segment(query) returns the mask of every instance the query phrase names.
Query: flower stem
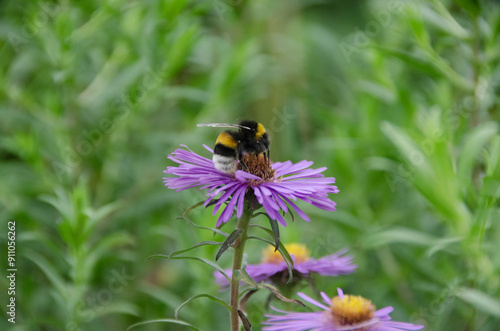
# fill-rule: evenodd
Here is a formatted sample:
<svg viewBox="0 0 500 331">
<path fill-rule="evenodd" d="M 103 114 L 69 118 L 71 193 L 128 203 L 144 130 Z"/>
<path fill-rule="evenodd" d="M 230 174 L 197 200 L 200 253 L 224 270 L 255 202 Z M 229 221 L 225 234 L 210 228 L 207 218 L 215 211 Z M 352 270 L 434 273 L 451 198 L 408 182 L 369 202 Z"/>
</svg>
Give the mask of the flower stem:
<svg viewBox="0 0 500 331">
<path fill-rule="evenodd" d="M 240 282 L 236 274 L 237 270 L 241 269 L 245 244 L 247 239 L 247 232 L 251 217 L 252 213 L 250 207 L 246 207 L 241 218 L 238 221 L 237 228 L 243 230 L 239 238 L 235 241 L 233 255 L 233 259 L 232 274 L 230 288 L 230 301 L 231 309 L 230 313 L 231 325 L 231 331 L 239 331 L 239 317 L 238 313 L 239 305 L 239 284 Z"/>
</svg>

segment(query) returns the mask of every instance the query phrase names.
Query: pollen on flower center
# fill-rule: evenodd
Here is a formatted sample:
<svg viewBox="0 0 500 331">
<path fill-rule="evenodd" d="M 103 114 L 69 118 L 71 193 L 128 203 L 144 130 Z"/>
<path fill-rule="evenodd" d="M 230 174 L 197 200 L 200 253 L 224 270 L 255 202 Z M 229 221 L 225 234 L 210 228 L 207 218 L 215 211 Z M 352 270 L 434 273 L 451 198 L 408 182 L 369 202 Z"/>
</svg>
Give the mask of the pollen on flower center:
<svg viewBox="0 0 500 331">
<path fill-rule="evenodd" d="M 294 257 L 295 263 L 301 263 L 309 260 L 309 251 L 304 244 L 295 243 L 284 245 L 289 254 Z M 281 255 L 278 251 L 274 251 L 274 247 L 269 246 L 269 247 L 263 250 L 263 257 L 262 262 L 267 263 L 279 264 L 284 261 L 283 257 Z"/>
<path fill-rule="evenodd" d="M 335 322 L 339 325 L 352 325 L 366 321 L 371 319 L 374 315 L 375 307 L 370 301 L 360 296 L 346 295 L 342 297 L 337 296 L 332 299 L 330 308 Z"/>
<path fill-rule="evenodd" d="M 240 163 L 238 166 L 238 170 L 243 170 L 253 175 L 260 177 L 262 180 L 258 181 L 250 180 L 251 184 L 256 184 L 265 182 L 269 182 L 275 180 L 275 170 L 270 166 L 270 162 L 266 159 L 262 153 L 257 155 L 253 153 L 248 153 L 243 155 Z M 246 164 L 246 168 L 244 167 L 242 163 Z"/>
</svg>

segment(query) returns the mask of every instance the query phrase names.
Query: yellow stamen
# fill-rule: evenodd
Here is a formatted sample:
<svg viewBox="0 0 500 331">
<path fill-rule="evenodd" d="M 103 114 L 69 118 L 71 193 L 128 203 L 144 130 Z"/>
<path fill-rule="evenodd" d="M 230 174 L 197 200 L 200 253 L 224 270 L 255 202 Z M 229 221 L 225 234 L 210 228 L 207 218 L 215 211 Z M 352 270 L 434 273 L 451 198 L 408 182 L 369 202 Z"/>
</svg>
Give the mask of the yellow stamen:
<svg viewBox="0 0 500 331">
<path fill-rule="evenodd" d="M 335 322 L 339 325 L 354 325 L 371 319 L 373 316 L 375 310 L 375 306 L 368 300 L 360 296 L 346 295 L 342 298 L 338 296 L 334 297 L 331 302 L 331 309 L 333 316 Z"/>
<path fill-rule="evenodd" d="M 309 260 L 309 251 L 304 244 L 292 243 L 290 244 L 284 245 L 289 254 L 294 257 L 296 263 L 301 263 Z M 283 257 L 281 255 L 278 251 L 274 252 L 274 247 L 270 246 L 263 250 L 263 257 L 262 262 L 267 263 L 271 263 L 278 264 L 284 261 Z"/>
</svg>

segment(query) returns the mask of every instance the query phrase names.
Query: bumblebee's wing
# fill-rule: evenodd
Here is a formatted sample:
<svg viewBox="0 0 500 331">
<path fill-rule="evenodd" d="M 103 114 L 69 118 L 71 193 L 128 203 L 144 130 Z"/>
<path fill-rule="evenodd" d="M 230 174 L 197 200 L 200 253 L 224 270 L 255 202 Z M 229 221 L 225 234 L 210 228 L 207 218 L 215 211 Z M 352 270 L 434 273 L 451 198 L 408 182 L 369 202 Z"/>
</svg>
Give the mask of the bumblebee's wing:
<svg viewBox="0 0 500 331">
<path fill-rule="evenodd" d="M 219 123 L 201 123 L 196 125 L 198 126 L 196 127 L 224 127 L 241 128 L 251 130 L 249 127 L 243 126 L 237 124 Z"/>
</svg>

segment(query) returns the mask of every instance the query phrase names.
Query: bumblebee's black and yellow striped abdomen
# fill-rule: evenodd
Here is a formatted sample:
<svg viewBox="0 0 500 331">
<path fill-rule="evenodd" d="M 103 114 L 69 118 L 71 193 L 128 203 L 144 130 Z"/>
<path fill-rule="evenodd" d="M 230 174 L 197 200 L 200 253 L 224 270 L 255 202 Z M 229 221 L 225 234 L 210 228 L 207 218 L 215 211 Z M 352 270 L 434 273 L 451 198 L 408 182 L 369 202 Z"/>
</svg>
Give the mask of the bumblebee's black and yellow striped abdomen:
<svg viewBox="0 0 500 331">
<path fill-rule="evenodd" d="M 214 149 L 213 161 L 216 168 L 218 170 L 225 173 L 234 173 L 237 169 L 237 156 L 238 138 L 235 132 L 229 131 L 225 131 L 218 136 Z"/>
</svg>

